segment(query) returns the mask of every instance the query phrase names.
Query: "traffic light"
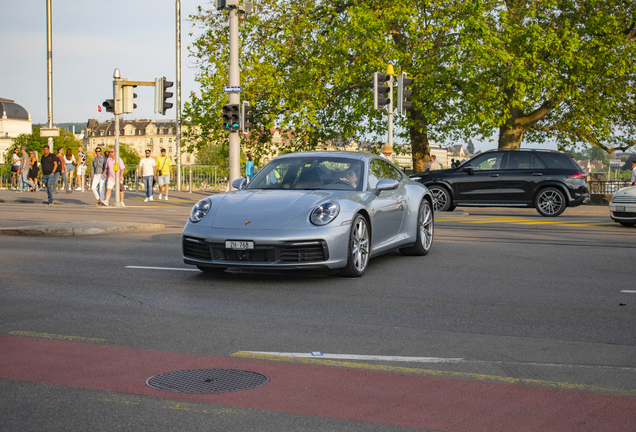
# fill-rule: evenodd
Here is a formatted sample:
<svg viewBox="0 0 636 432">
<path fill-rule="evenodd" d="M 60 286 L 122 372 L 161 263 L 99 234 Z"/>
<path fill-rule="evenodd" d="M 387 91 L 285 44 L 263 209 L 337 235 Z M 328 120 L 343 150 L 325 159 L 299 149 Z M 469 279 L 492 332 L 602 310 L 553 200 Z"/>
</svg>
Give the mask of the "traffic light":
<svg viewBox="0 0 636 432">
<path fill-rule="evenodd" d="M 241 108 L 241 120 L 240 118 L 241 130 L 243 132 L 249 132 L 251 125 L 251 119 L 254 115 L 249 112 L 254 108 L 250 106 L 248 101 L 243 101 Z"/>
<path fill-rule="evenodd" d="M 121 101 L 117 104 L 116 104 L 114 99 L 108 99 L 103 102 L 102 106 L 106 108 L 106 112 L 113 113 L 117 112 L 117 114 L 121 114 Z"/>
<path fill-rule="evenodd" d="M 239 104 L 227 104 L 223 106 L 223 130 L 230 131 L 238 131 L 240 128 L 240 119 Z"/>
<path fill-rule="evenodd" d="M 384 106 L 389 104 L 390 100 L 389 98 L 385 97 L 390 90 L 390 87 L 385 84 L 389 81 L 391 77 L 390 75 L 377 72 L 373 76 L 374 100 L 374 109 L 379 110 Z"/>
<path fill-rule="evenodd" d="M 398 113 L 402 116 L 406 116 L 406 110 L 412 108 L 412 102 L 406 99 L 412 95 L 413 91 L 406 88 L 406 86 L 412 85 L 415 79 L 408 79 L 405 71 L 398 78 Z"/>
<path fill-rule="evenodd" d="M 157 78 L 155 81 L 155 113 L 159 113 L 165 116 L 166 110 L 172 108 L 173 104 L 167 100 L 173 96 L 173 93 L 165 90 L 173 86 L 173 82 L 167 81 L 167 79 L 164 75 L 162 78 Z"/>
<path fill-rule="evenodd" d="M 122 113 L 132 113 L 137 106 L 134 102 L 134 98 L 137 98 L 137 94 L 133 93 L 133 88 L 137 86 L 122 86 Z"/>
</svg>

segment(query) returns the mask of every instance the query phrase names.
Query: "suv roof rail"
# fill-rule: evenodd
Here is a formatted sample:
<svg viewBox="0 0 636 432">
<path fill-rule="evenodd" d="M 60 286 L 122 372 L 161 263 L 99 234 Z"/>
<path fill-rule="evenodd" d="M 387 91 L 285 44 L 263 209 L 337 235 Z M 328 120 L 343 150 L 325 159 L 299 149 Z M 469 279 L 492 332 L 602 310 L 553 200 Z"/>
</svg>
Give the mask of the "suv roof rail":
<svg viewBox="0 0 636 432">
<path fill-rule="evenodd" d="M 557 150 L 545 149 L 524 148 L 521 148 L 517 149 L 491 149 L 483 151 L 482 153 L 485 153 L 497 151 L 529 151 L 546 152 L 564 154 L 564 152 L 561 152 Z M 569 154 L 569 152 L 565 152 L 565 154 Z"/>
</svg>

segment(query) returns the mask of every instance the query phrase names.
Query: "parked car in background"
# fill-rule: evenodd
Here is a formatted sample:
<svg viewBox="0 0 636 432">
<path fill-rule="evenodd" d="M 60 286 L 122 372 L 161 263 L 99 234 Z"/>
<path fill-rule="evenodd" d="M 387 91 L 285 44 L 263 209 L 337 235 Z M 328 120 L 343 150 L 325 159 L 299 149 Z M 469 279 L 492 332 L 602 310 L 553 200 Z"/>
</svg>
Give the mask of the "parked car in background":
<svg viewBox="0 0 636 432">
<path fill-rule="evenodd" d="M 458 206 L 496 207 L 535 207 L 542 216 L 551 217 L 558 216 L 568 207 L 572 207 L 589 202 L 590 196 L 585 173 L 571 155 L 555 151 L 521 149 L 523 150 L 493 150 L 484 152 L 456 168 L 412 174 L 410 178 L 427 186 L 434 197 L 434 211 L 451 211 Z"/>
<path fill-rule="evenodd" d="M 249 269 L 338 269 L 345 277 L 360 277 L 366 270 L 370 258 L 397 248 L 403 255 L 422 256 L 428 253 L 433 243 L 434 219 L 431 194 L 426 187 L 411 180 L 386 159 L 371 154 L 347 152 L 308 152 L 283 155 L 270 162 L 247 184 L 244 178 L 236 180 L 231 184 L 237 190 L 204 198 L 195 205 L 183 231 L 182 246 L 184 262 L 210 273 L 223 271 L 228 268 Z"/>
<path fill-rule="evenodd" d="M 636 186 L 630 186 L 618 190 L 613 196 L 609 204 L 610 217 L 615 221 L 625 226 L 632 227 L 636 224 Z"/>
</svg>

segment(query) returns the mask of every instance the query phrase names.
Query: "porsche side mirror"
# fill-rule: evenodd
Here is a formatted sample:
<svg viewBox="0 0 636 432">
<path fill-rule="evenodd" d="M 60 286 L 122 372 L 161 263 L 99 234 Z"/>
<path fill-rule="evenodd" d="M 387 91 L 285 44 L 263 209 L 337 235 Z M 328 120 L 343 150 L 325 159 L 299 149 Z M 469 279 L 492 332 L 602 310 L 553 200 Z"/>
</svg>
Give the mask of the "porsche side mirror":
<svg viewBox="0 0 636 432">
<path fill-rule="evenodd" d="M 232 187 L 236 189 L 240 190 L 244 188 L 246 184 L 246 179 L 244 178 L 237 178 L 239 179 L 235 179 L 232 183 Z"/>
<path fill-rule="evenodd" d="M 471 166 L 469 165 L 470 166 L 463 167 L 462 171 L 466 172 L 470 175 L 474 174 L 473 173 L 473 170 Z"/>
<path fill-rule="evenodd" d="M 399 184 L 400 183 L 396 180 L 388 179 L 382 179 L 377 183 L 375 191 L 375 195 L 377 196 L 383 191 L 393 190 L 398 188 Z"/>
</svg>

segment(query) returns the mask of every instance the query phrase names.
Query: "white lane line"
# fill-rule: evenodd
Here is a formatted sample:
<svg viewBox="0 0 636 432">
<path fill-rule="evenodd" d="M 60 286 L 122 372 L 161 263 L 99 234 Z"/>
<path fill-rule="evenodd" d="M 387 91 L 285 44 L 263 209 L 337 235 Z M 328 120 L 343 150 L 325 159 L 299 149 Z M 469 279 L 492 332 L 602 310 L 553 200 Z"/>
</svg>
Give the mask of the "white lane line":
<svg viewBox="0 0 636 432">
<path fill-rule="evenodd" d="M 603 365 L 567 364 L 514 361 L 469 360 L 461 358 L 414 357 L 400 356 L 364 355 L 336 354 L 323 353 L 319 351 L 315 351 L 308 353 L 268 352 L 254 351 L 240 351 L 234 354 L 253 354 L 265 356 L 271 356 L 297 358 L 305 358 L 328 359 L 350 360 L 400 362 L 429 363 L 450 363 L 473 364 L 514 365 L 546 367 L 582 368 L 601 369 L 620 371 L 636 372 L 636 368 L 632 367 L 627 367 Z"/>
<path fill-rule="evenodd" d="M 622 290 L 619 292 L 624 293 L 636 293 L 636 290 Z"/>
<path fill-rule="evenodd" d="M 201 271 L 197 269 L 187 268 L 181 268 L 161 267 L 139 266 L 125 266 L 125 268 L 134 269 L 140 269 L 159 270 L 163 270 L 184 271 L 188 271 L 199 272 Z"/>
<path fill-rule="evenodd" d="M 464 359 L 458 358 L 417 357 L 395 356 L 369 355 L 332 354 L 319 352 L 303 353 L 268 352 L 251 351 L 241 351 L 245 353 L 268 355 L 285 357 L 306 358 L 317 358 L 330 359 L 353 360 L 376 360 L 383 361 L 406 362 L 435 363 L 453 363 L 460 362 Z"/>
</svg>

